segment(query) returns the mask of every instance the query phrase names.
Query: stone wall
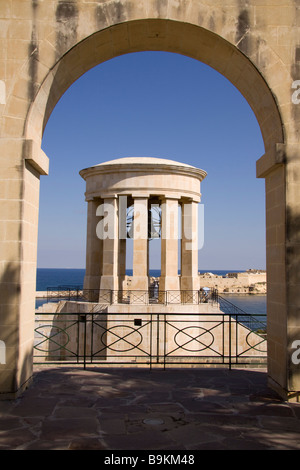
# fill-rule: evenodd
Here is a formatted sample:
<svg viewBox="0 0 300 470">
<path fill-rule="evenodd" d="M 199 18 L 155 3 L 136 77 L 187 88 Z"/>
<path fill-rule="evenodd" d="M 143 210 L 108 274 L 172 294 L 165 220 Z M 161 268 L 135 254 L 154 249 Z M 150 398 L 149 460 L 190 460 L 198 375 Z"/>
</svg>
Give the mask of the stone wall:
<svg viewBox="0 0 300 470">
<path fill-rule="evenodd" d="M 216 288 L 219 293 L 238 293 L 261 294 L 266 294 L 267 290 L 266 273 L 262 272 L 257 274 L 251 273 L 238 273 L 233 277 L 226 277 L 215 275 L 210 273 L 206 273 L 202 275 L 199 275 L 199 281 L 200 287 Z"/>
</svg>

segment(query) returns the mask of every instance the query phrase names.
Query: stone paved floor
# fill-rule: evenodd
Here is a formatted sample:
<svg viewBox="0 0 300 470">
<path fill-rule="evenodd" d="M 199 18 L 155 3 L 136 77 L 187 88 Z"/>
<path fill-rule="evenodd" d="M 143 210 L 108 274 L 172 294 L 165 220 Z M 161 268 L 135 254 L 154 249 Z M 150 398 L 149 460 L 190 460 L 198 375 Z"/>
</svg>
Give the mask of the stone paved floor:
<svg viewBox="0 0 300 470">
<path fill-rule="evenodd" d="M 283 402 L 266 387 L 266 372 L 261 370 L 193 369 L 169 369 L 165 371 L 133 368 L 106 369 L 94 368 L 86 370 L 66 367 L 54 368 L 49 367 L 35 370 L 33 384 L 15 401 L 0 401 L 0 450 L 133 450 L 199 450 L 272 449 L 289 450 L 300 449 L 300 404 Z"/>
</svg>

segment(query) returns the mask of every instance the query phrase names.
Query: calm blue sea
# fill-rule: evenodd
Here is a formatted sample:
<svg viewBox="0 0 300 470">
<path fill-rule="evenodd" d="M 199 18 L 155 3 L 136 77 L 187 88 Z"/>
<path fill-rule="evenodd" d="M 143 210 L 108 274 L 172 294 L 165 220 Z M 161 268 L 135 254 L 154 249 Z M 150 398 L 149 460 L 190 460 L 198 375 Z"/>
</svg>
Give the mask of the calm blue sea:
<svg viewBox="0 0 300 470">
<path fill-rule="evenodd" d="M 85 274 L 85 269 L 72 269 L 38 268 L 37 272 L 36 291 L 45 291 L 49 288 L 56 287 L 64 285 L 81 288 L 83 287 L 84 276 Z"/>
<path fill-rule="evenodd" d="M 69 286 L 75 288 L 82 288 L 85 274 L 85 269 L 59 269 L 37 268 L 37 276 L 36 291 L 46 291 L 48 288 L 62 286 Z M 235 305 L 243 310 L 247 313 L 266 315 L 266 295 L 228 294 L 224 295 L 224 297 Z M 215 274 L 224 276 L 228 273 L 237 271 L 223 270 L 204 270 L 200 272 L 211 272 Z M 151 270 L 150 275 L 154 277 L 160 276 L 160 270 Z M 128 269 L 127 274 L 132 276 L 132 271 Z M 39 300 L 38 303 L 42 302 L 43 302 Z"/>
<path fill-rule="evenodd" d="M 51 287 L 57 287 L 63 285 L 74 287 L 82 288 L 85 274 L 85 269 L 67 269 L 45 268 L 37 268 L 37 276 L 36 291 L 45 291 Z M 213 273 L 213 274 L 225 276 L 228 273 L 237 271 L 219 270 L 203 270 L 202 273 L 209 272 Z M 160 277 L 160 270 L 150 270 L 150 276 L 156 277 Z M 132 275 L 132 270 L 127 270 L 127 275 Z"/>
<path fill-rule="evenodd" d="M 36 290 L 41 290 L 45 291 L 49 287 L 57 287 L 63 285 L 74 287 L 82 288 L 84 279 L 85 269 L 72 269 L 38 268 L 37 273 Z M 199 272 L 204 273 L 210 272 L 219 276 L 224 276 L 228 273 L 233 273 L 237 271 L 231 271 L 219 270 L 219 271 L 207 269 Z M 150 272 L 150 276 L 156 277 L 160 276 L 160 269 L 151 269 Z M 132 270 L 128 269 L 126 272 L 128 276 L 132 276 Z"/>
</svg>

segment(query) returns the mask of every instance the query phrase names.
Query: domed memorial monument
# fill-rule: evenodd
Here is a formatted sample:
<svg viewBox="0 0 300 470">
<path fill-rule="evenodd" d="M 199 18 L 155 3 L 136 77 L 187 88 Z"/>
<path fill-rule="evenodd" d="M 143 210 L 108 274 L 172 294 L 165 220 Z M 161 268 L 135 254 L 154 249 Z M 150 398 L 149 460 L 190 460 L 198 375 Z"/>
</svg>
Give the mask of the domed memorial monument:
<svg viewBox="0 0 300 470">
<path fill-rule="evenodd" d="M 167 159 L 140 157 L 129 157 L 108 161 L 80 171 L 80 175 L 86 182 L 86 200 L 88 204 L 87 232 L 86 271 L 84 289 L 123 291 L 126 265 L 126 239 L 133 238 L 133 272 L 130 289 L 138 291 L 147 291 L 149 287 L 149 241 L 153 238 L 161 237 L 161 274 L 159 286 L 160 291 L 193 291 L 199 289 L 198 268 L 198 206 L 201 198 L 200 183 L 206 176 L 206 172 L 190 165 Z M 177 275 L 180 268 L 181 276 Z M 179 250 L 179 239 L 181 245 Z"/>
<path fill-rule="evenodd" d="M 45 354 L 45 360 L 53 360 L 53 354 L 57 354 L 56 360 L 65 360 L 65 356 L 108 366 L 135 365 L 164 368 L 168 366 L 182 367 L 203 364 L 226 364 L 245 360 L 256 362 L 258 357 L 264 354 L 264 339 L 232 316 L 223 312 L 219 302 L 220 298 L 212 288 L 209 293 L 200 283 L 198 272 L 198 230 L 203 221 L 198 219 L 198 210 L 201 197 L 200 184 L 207 174 L 203 170 L 171 160 L 156 158 L 120 158 L 79 171 L 86 182 L 86 199 L 88 203 L 87 230 L 86 273 L 83 292 L 76 298 L 51 305 L 55 313 L 50 336 L 56 338 Z M 161 274 L 154 289 L 149 274 L 149 244 L 155 237 L 160 239 Z M 132 238 L 133 252 L 132 276 L 126 278 L 126 244 Z M 59 343 L 63 348 L 56 352 Z"/>
</svg>

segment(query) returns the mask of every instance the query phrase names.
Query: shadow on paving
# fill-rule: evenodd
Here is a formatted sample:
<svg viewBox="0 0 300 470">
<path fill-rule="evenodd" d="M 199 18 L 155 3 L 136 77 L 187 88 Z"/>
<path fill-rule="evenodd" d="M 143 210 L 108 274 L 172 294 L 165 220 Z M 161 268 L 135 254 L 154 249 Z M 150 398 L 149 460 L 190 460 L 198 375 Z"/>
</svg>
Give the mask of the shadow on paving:
<svg viewBox="0 0 300 470">
<path fill-rule="evenodd" d="M 264 370 L 231 370 L 214 368 L 153 370 L 137 368 L 92 368 L 85 370 L 74 367 L 48 367 L 35 368 L 33 383 L 21 397 L 13 401 L 0 401 L 0 449 L 39 450 L 65 450 L 175 450 L 276 449 L 300 449 L 300 404 L 284 402 L 267 387 L 267 376 Z"/>
</svg>

